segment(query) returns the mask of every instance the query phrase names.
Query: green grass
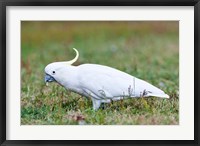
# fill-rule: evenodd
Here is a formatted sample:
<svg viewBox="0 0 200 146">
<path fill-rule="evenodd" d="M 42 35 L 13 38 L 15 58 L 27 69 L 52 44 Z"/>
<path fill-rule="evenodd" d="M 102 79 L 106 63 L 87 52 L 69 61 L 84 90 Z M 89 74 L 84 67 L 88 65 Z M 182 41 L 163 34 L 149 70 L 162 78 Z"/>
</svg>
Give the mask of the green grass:
<svg viewBox="0 0 200 146">
<path fill-rule="evenodd" d="M 71 125 L 82 124 L 97 125 L 101 124 L 106 125 L 119 125 L 123 124 L 130 125 L 158 125 L 179 124 L 179 49 L 178 22 L 27 22 L 25 21 L 21 23 L 21 103 L 21 124 L 24 125 Z M 74 58 L 75 54 L 72 48 L 76 47 L 79 50 L 80 56 L 78 61 L 73 65 L 88 63 L 101 64 L 116 68 L 137 77 L 147 81 L 165 91 L 170 97 L 170 99 L 162 99 L 157 97 L 128 99 L 121 101 L 116 101 L 105 105 L 97 111 L 93 111 L 91 100 L 69 91 L 65 89 L 56 83 L 52 83 L 45 87 L 44 80 L 44 69 L 47 64 L 57 61 L 69 60 Z"/>
</svg>

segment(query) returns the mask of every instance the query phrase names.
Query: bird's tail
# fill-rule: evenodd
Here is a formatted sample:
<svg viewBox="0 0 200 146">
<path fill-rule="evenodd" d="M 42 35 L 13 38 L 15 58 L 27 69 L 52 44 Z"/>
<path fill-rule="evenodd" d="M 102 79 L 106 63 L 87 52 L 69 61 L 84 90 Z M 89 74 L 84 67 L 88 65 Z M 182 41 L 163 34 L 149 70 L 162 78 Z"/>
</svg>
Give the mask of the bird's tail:
<svg viewBox="0 0 200 146">
<path fill-rule="evenodd" d="M 170 98 L 169 95 L 165 94 L 166 93 L 162 94 L 157 94 L 149 93 L 148 96 L 153 96 L 163 98 Z"/>
</svg>

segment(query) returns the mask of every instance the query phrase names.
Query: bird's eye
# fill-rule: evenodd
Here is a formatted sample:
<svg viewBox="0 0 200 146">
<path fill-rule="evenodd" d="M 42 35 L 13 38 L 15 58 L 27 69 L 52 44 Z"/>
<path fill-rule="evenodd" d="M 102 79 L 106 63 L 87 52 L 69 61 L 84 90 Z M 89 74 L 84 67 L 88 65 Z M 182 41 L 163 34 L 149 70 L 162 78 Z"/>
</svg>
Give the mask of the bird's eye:
<svg viewBox="0 0 200 146">
<path fill-rule="evenodd" d="M 55 74 L 55 71 L 52 71 L 52 74 Z"/>
</svg>

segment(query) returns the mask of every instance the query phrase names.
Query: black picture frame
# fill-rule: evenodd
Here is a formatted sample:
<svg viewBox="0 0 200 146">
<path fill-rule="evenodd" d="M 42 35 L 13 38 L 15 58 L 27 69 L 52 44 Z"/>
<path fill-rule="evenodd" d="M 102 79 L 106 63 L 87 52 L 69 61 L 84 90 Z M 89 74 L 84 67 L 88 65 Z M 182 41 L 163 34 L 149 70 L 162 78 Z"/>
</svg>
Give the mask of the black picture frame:
<svg viewBox="0 0 200 146">
<path fill-rule="evenodd" d="M 20 145 L 80 145 L 106 145 L 110 144 L 115 145 L 181 145 L 185 145 L 190 146 L 199 145 L 200 141 L 199 137 L 199 112 L 200 108 L 198 107 L 200 104 L 198 86 L 199 88 L 199 75 L 198 77 L 199 69 L 199 51 L 200 47 L 199 45 L 200 39 L 199 35 L 200 35 L 199 31 L 200 21 L 200 0 L 122 0 L 109 0 L 111 1 L 103 0 L 43 0 L 0 0 L 0 37 L 0 66 L 1 70 L 0 75 L 0 81 L 1 85 L 0 92 L 0 143 L 2 146 L 6 146 L 13 145 L 11 146 Z M 130 140 L 122 141 L 124 140 L 115 141 L 109 140 L 105 141 L 105 140 L 98 141 L 92 140 L 75 140 L 77 141 L 69 140 L 60 140 L 62 141 L 56 140 L 7 140 L 6 137 L 6 76 L 6 6 L 194 6 L 194 67 L 194 75 L 195 79 L 194 85 L 195 89 L 194 90 L 195 95 L 194 100 L 194 118 L 195 116 L 194 123 L 195 127 L 194 128 L 194 140 Z"/>
</svg>

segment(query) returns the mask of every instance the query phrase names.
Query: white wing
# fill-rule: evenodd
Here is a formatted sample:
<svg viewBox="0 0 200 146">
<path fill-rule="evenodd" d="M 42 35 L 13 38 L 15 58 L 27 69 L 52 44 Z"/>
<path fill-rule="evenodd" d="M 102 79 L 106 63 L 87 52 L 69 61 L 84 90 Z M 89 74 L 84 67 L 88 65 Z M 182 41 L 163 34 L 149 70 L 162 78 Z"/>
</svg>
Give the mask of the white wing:
<svg viewBox="0 0 200 146">
<path fill-rule="evenodd" d="M 94 96 L 99 99 L 105 99 L 107 98 L 118 99 L 121 97 L 129 96 L 130 97 L 138 97 L 145 96 L 143 97 L 151 96 L 155 96 L 168 98 L 168 95 L 167 95 L 161 90 L 145 81 L 139 79 L 128 74 L 113 68 L 101 65 L 91 64 L 85 64 L 78 66 L 78 71 L 80 74 L 78 77 L 80 89 L 81 87 L 87 94 L 91 94 L 91 96 Z"/>
</svg>

